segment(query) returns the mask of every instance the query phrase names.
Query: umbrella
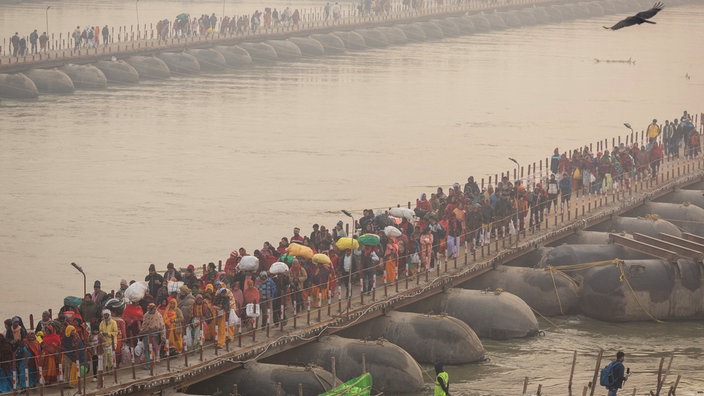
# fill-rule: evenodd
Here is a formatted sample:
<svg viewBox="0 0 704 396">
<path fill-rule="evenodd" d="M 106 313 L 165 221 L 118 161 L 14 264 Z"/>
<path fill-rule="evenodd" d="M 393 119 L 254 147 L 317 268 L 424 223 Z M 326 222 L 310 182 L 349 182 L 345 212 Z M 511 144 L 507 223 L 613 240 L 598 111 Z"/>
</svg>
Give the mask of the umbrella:
<svg viewBox="0 0 704 396">
<path fill-rule="evenodd" d="M 190 15 L 186 13 L 182 13 L 178 15 L 177 14 L 176 19 L 181 20 L 188 20 L 190 16 Z"/>
</svg>

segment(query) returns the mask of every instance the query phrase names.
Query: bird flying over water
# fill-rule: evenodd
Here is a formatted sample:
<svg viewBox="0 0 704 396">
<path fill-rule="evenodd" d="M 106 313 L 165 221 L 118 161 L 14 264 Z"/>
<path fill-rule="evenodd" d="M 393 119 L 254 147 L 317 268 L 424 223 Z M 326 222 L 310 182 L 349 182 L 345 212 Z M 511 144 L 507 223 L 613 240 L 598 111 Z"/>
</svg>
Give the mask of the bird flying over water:
<svg viewBox="0 0 704 396">
<path fill-rule="evenodd" d="M 626 27 L 638 24 L 639 25 L 643 23 L 655 24 L 657 22 L 649 21 L 649 19 L 653 17 L 660 11 L 664 8 L 664 4 L 661 2 L 657 2 L 651 9 L 637 13 L 636 15 L 628 17 L 620 21 L 611 27 L 602 26 L 606 29 L 613 30 L 617 30 Z"/>
</svg>

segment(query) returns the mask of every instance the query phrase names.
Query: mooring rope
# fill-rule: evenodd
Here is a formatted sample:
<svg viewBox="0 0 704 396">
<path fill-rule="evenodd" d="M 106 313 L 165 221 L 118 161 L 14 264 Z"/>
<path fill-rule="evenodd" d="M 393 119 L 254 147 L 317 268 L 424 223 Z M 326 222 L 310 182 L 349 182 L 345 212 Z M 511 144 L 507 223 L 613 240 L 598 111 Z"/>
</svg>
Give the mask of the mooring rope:
<svg viewBox="0 0 704 396">
<path fill-rule="evenodd" d="M 631 292 L 634 299 L 642 310 L 651 318 L 657 323 L 665 323 L 662 321 L 653 316 L 641 303 L 627 278 L 627 277 L 623 268 L 623 261 L 619 259 L 616 265 L 620 272 L 619 281 L 626 284 Z"/>
</svg>

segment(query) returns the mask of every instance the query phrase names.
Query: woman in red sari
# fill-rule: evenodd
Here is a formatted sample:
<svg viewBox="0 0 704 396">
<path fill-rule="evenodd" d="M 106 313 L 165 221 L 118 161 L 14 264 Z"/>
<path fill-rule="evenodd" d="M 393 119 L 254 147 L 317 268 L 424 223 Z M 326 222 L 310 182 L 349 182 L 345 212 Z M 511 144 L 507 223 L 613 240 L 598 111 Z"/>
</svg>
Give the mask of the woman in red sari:
<svg viewBox="0 0 704 396">
<path fill-rule="evenodd" d="M 43 371 L 43 375 L 46 384 L 50 384 L 56 382 L 58 378 L 58 364 L 60 361 L 61 353 L 61 338 L 56 332 L 53 325 L 43 326 L 44 334 L 42 345 L 42 353 L 41 358 Z"/>
</svg>

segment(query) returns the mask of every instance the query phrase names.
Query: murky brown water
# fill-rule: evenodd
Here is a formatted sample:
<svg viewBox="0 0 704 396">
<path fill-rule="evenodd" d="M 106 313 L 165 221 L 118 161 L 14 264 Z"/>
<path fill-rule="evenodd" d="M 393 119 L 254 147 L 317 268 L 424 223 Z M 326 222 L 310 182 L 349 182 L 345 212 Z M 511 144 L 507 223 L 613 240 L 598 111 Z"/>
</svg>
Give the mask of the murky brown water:
<svg viewBox="0 0 704 396">
<path fill-rule="evenodd" d="M 74 260 L 86 269 L 89 284 L 100 278 L 105 288 L 117 288 L 120 278 L 143 278 L 149 263 L 199 264 L 225 257 L 234 247 L 258 248 L 265 239 L 274 242 L 298 224 L 306 233 L 314 222 L 331 225 L 342 217 L 338 211 L 388 206 L 413 200 L 418 193 L 464 180 L 469 174 L 479 178 L 513 168 L 508 155 L 526 164 L 547 157 L 554 147 L 571 148 L 625 132 L 623 121 L 643 129 L 653 117 L 673 119 L 685 109 L 696 113 L 704 100 L 704 56 L 700 50 L 702 4 L 668 8 L 657 17 L 658 24 L 611 32 L 601 29 L 624 15 L 502 31 L 330 57 L 255 67 L 220 75 L 205 75 L 62 96 L 44 96 L 33 102 L 0 101 L 0 262 L 4 271 L 0 315 L 39 313 L 47 307 L 58 307 L 63 296 L 81 294 L 82 278 L 68 264 Z M 704 390 L 704 374 L 701 368 L 702 323 L 612 325 L 577 317 L 558 320 L 563 329 L 535 339 L 486 344 L 490 363 L 449 369 L 460 394 L 518 394 L 524 377 L 529 375 L 533 392 L 540 381 L 546 394 L 564 395 L 573 349 L 580 351 L 576 385 L 579 392 L 590 376 L 597 347 L 631 351 L 630 361 L 640 388 L 652 387 L 659 357 L 670 350 L 678 351 L 673 367 L 684 375 L 681 396 Z M 76 24 L 77 9 L 95 11 L 97 24 L 131 23 L 136 4 L 74 1 L 52 4 L 51 24 L 68 30 Z M 0 27 L 3 35 L 44 23 L 45 3 L 0 3 Z M 148 19 L 187 11 L 220 12 L 222 2 L 183 3 L 142 2 L 140 18 Z M 594 63 L 594 59 L 636 59 L 636 65 Z M 261 5 L 240 2 L 227 13 L 248 12 Z"/>
</svg>

